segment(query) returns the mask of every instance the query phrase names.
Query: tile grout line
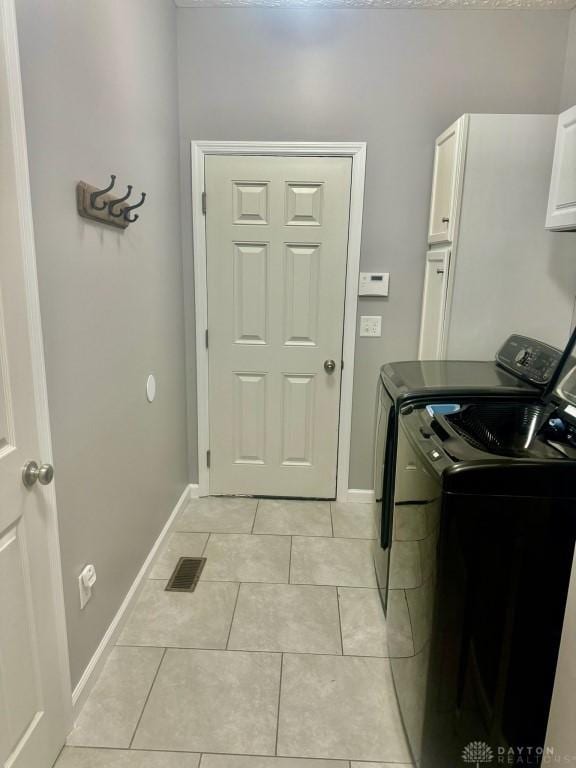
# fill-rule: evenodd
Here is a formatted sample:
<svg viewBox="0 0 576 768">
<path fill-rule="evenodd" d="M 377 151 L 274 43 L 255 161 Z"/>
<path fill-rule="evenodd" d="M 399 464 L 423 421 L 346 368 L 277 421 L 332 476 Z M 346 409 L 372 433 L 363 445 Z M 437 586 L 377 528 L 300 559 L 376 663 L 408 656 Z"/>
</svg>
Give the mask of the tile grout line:
<svg viewBox="0 0 576 768">
<path fill-rule="evenodd" d="M 290 536 L 290 541 L 289 560 L 288 579 L 287 584 L 291 584 L 291 576 L 292 558 L 293 538 L 294 537 Z"/>
<path fill-rule="evenodd" d="M 208 533 L 206 540 L 202 549 L 200 557 L 204 557 L 208 544 L 209 540 L 210 542 L 211 533 Z"/>
<path fill-rule="evenodd" d="M 323 587 L 338 587 L 350 589 L 356 589 L 377 590 L 379 587 L 366 585 L 350 584 L 333 584 L 302 582 L 294 582 L 294 583 L 282 581 L 283 582 L 265 581 L 244 581 L 240 582 L 236 579 L 205 579 L 201 577 L 198 584 L 232 583 L 255 584 L 265 584 L 279 586 L 285 585 L 296 586 Z M 158 581 L 167 582 L 168 578 L 151 578 L 146 581 Z M 405 589 L 415 590 L 419 588 L 402 588 Z"/>
<path fill-rule="evenodd" d="M 336 592 L 337 603 L 338 615 L 338 619 L 340 634 L 341 653 L 344 657 L 343 642 L 343 638 L 342 619 L 340 601 L 340 588 L 335 586 Z"/>
<path fill-rule="evenodd" d="M 198 584 L 234 583 L 258 584 L 283 585 L 288 583 L 285 581 L 256 581 L 233 579 L 215 579 L 211 578 L 207 579 L 201 576 Z M 168 578 L 156 578 L 148 580 L 152 581 L 162 581 L 167 582 Z M 335 586 L 333 585 L 322 585 L 306 584 L 302 586 Z M 357 588 L 376 589 L 378 587 L 359 587 Z"/>
<path fill-rule="evenodd" d="M 403 596 L 405 605 L 406 605 L 406 609 L 408 616 L 408 621 L 409 621 L 412 640 L 412 647 L 414 651 L 413 656 L 417 656 L 419 652 L 416 652 L 416 646 L 414 640 L 415 635 L 412 617 L 410 610 L 410 606 L 407 598 L 406 589 L 402 589 Z"/>
<path fill-rule="evenodd" d="M 215 531 L 179 529 L 175 529 L 171 533 L 203 534 L 214 535 L 222 535 L 226 536 L 231 535 L 256 536 L 260 537 L 271 536 L 281 537 L 296 536 L 301 538 L 320 539 L 330 539 L 354 541 L 367 541 L 372 542 L 376 540 L 376 537 L 362 536 L 343 536 L 331 535 L 327 536 L 322 534 L 306 533 L 299 533 L 291 534 L 283 532 L 256 532 L 243 530 L 231 531 Z M 426 537 L 422 539 L 408 540 L 411 541 L 424 541 Z"/>
<path fill-rule="evenodd" d="M 173 645 L 165 647 L 165 650 L 172 650 L 202 652 L 218 652 L 237 653 L 264 654 L 283 655 L 288 654 L 296 656 L 318 656 L 334 658 L 370 659 L 381 660 L 395 658 L 408 659 L 413 658 L 419 654 L 413 654 L 409 656 L 396 657 L 337 653 L 323 653 L 311 651 L 281 650 L 259 649 L 239 649 L 211 647 L 187 646 L 180 646 Z M 121 648 L 160 648 L 163 646 L 142 645 L 130 644 L 119 646 Z"/>
<path fill-rule="evenodd" d="M 173 753 L 173 750 L 158 749 L 154 747 L 127 749 L 122 747 L 100 746 L 96 747 L 84 745 L 72 746 L 65 745 L 62 750 L 67 749 L 92 751 L 97 750 L 128 752 L 135 754 L 139 752 L 149 752 L 161 754 Z M 202 766 L 202 758 L 212 756 L 237 757 L 254 757 L 271 759 L 275 759 L 276 755 L 262 754 L 251 754 L 243 753 L 239 754 L 226 752 L 202 752 L 178 749 L 176 754 L 181 755 L 192 755 L 200 757 L 201 761 L 199 765 Z M 357 760 L 344 758 L 324 757 L 290 757 L 289 759 L 304 760 L 316 762 L 325 761 L 333 761 L 339 763 L 349 764 L 352 762 L 362 765 L 373 765 L 373 761 Z M 389 766 L 393 765 L 402 768 L 413 768 L 412 764 L 400 761 L 391 761 L 389 760 L 381 765 Z M 279 759 L 285 759 L 282 755 Z M 54 767 L 57 768 L 57 762 Z"/>
<path fill-rule="evenodd" d="M 132 736 L 130 742 L 128 749 L 131 749 L 139 726 L 151 694 L 153 688 L 159 673 L 161 667 L 167 652 L 167 648 L 164 647 L 162 655 L 154 676 L 144 703 L 137 722 Z"/>
<path fill-rule="evenodd" d="M 335 538 L 334 533 L 334 525 L 333 516 L 332 505 L 332 501 L 330 501 L 329 504 L 330 519 L 332 534 L 332 538 Z"/>
<path fill-rule="evenodd" d="M 251 535 L 254 535 L 254 530 L 257 516 L 260 503 L 261 499 L 258 499 L 256 505 L 255 511 L 254 512 L 254 516 L 250 532 Z"/>
<path fill-rule="evenodd" d="M 224 650 L 230 650 L 229 645 L 231 633 L 234 621 L 239 598 L 240 590 L 242 585 L 239 581 L 235 600 L 227 638 L 226 643 Z"/>
<path fill-rule="evenodd" d="M 275 746 L 275 750 L 274 752 L 275 756 L 278 756 L 278 741 L 279 737 L 280 717 L 281 696 L 282 690 L 283 668 L 284 656 L 284 652 L 281 655 L 280 669 L 279 688 L 278 695 L 277 718 L 277 724 Z"/>
</svg>

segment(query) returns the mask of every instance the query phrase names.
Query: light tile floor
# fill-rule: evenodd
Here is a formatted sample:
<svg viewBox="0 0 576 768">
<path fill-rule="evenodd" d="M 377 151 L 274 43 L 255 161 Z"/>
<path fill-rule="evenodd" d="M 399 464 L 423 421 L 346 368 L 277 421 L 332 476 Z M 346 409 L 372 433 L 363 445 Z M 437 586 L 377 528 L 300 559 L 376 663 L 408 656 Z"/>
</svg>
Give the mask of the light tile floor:
<svg viewBox="0 0 576 768">
<path fill-rule="evenodd" d="M 55 768 L 402 768 L 410 759 L 397 710 L 387 655 L 386 627 L 375 586 L 371 550 L 375 527 L 372 505 L 231 498 L 194 499 L 181 514 L 150 571 L 150 575 L 57 763 Z M 179 556 L 207 556 L 207 562 L 194 594 L 165 593 L 164 587 Z"/>
</svg>

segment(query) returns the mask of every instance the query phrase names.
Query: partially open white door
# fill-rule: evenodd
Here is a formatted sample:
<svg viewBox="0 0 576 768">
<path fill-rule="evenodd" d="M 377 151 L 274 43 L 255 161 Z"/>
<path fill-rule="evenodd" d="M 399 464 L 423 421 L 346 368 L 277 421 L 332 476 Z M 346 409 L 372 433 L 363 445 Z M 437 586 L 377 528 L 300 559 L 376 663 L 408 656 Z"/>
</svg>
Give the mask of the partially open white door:
<svg viewBox="0 0 576 768">
<path fill-rule="evenodd" d="M 41 355 L 41 348 L 37 350 L 39 325 L 33 320 L 37 299 L 32 247 L 30 243 L 31 224 L 20 83 L 13 0 L 0 0 L 0 764 L 9 768 L 50 768 L 65 739 L 69 712 L 63 667 L 61 592 L 54 506 L 38 481 L 29 489 L 23 483 L 22 468 L 29 459 L 41 462 L 40 447 L 38 380 L 35 376 L 35 355 Z"/>
</svg>

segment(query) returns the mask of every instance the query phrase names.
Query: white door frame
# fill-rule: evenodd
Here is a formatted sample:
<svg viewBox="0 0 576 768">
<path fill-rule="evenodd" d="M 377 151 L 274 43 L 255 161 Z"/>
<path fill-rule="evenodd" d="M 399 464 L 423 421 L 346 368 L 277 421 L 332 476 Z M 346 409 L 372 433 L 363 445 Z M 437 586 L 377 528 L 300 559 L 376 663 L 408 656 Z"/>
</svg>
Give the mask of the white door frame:
<svg viewBox="0 0 576 768">
<path fill-rule="evenodd" d="M 14 0 L 0 0 L 0 9 L 10 92 L 12 133 L 15 158 L 17 183 L 14 191 L 18 204 L 27 298 L 26 307 L 32 355 L 35 403 L 42 462 L 53 463 L 42 329 L 40 310 L 28 161 L 15 6 Z M 51 582 L 53 605 L 57 625 L 59 653 L 54 663 L 58 665 L 66 710 L 67 732 L 73 727 L 71 685 L 65 613 L 55 487 L 57 479 L 42 491 L 48 515 L 46 520 L 47 542 L 50 558 L 50 573 L 46 576 Z M 15 483 L 21 478 L 14 478 Z M 63 734 L 63 741 L 67 734 Z"/>
<path fill-rule="evenodd" d="M 192 204 L 195 295 L 197 394 L 199 495 L 209 495 L 210 471 L 205 459 L 209 444 L 209 403 L 208 350 L 205 343 L 205 335 L 208 324 L 206 250 L 206 234 L 202 209 L 202 193 L 205 189 L 204 159 L 206 155 L 260 155 L 348 157 L 352 158 L 351 192 L 343 338 L 343 368 L 341 382 L 337 477 L 337 499 L 343 501 L 348 500 L 348 490 L 356 325 L 366 154 L 366 142 L 256 142 L 234 141 L 191 141 Z"/>
</svg>

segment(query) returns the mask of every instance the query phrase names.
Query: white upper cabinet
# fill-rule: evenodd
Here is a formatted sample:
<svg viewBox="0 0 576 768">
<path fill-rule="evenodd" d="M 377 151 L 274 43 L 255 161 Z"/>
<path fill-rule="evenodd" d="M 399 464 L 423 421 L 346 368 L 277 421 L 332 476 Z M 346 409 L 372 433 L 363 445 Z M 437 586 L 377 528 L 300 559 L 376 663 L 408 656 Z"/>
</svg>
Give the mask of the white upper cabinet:
<svg viewBox="0 0 576 768">
<path fill-rule="evenodd" d="M 438 137 L 435 144 L 435 153 L 428 240 L 429 244 L 444 243 L 451 243 L 454 238 L 458 210 L 467 122 L 467 115 L 460 118 Z"/>
<path fill-rule="evenodd" d="M 548 205 L 546 224 L 546 228 L 554 230 L 576 230 L 576 106 L 575 106 L 559 115 Z"/>
</svg>

